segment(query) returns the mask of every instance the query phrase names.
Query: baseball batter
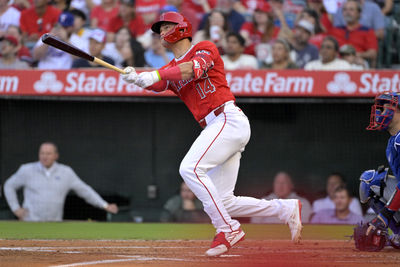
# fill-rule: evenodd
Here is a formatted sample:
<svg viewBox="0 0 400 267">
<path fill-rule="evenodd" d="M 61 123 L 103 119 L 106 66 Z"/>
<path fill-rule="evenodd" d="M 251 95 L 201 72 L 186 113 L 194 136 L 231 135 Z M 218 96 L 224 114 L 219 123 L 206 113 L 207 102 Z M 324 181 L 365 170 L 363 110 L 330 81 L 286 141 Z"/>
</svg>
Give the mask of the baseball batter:
<svg viewBox="0 0 400 267">
<path fill-rule="evenodd" d="M 175 57 L 170 63 L 158 70 L 137 74 L 132 67 L 125 68 L 124 80 L 149 90 L 158 91 L 171 90 L 184 102 L 203 129 L 180 164 L 180 173 L 185 182 L 203 204 L 205 212 L 209 215 L 217 233 L 210 247 L 206 252 L 206 256 L 218 256 L 228 251 L 230 247 L 244 239 L 245 234 L 241 228 L 239 222 L 230 217 L 275 216 L 288 223 L 291 232 L 292 240 L 296 243 L 300 241 L 302 226 L 300 217 L 301 203 L 297 200 L 291 199 L 287 200 L 277 199 L 268 201 L 247 197 L 236 197 L 233 193 L 237 178 L 241 155 L 250 137 L 250 127 L 248 119 L 240 108 L 236 106 L 235 99 L 228 86 L 225 76 L 223 62 L 215 45 L 211 42 L 204 41 L 192 46 L 192 27 L 189 21 L 180 14 L 173 12 L 166 12 L 161 15 L 159 21 L 152 25 L 152 31 L 160 35 L 162 44 L 173 52 Z"/>
<path fill-rule="evenodd" d="M 369 224 L 367 235 L 381 227 L 387 228 L 393 220 L 393 216 L 400 208 L 400 156 L 399 152 L 400 148 L 400 94 L 396 92 L 386 92 L 376 96 L 374 105 L 372 106 L 370 120 L 370 124 L 367 129 L 371 130 L 388 131 L 391 136 L 389 139 L 386 150 L 386 155 L 390 168 L 397 180 L 397 186 L 386 204 L 380 211 L 376 218 L 373 219 Z"/>
</svg>

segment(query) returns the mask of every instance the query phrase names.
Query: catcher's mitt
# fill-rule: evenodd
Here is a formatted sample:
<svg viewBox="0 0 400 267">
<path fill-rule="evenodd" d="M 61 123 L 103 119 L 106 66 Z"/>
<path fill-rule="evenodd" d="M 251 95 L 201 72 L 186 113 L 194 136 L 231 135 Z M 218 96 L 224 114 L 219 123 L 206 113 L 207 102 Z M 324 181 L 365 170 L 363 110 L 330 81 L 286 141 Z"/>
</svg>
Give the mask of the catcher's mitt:
<svg viewBox="0 0 400 267">
<path fill-rule="evenodd" d="M 366 224 L 360 223 L 354 229 L 354 234 L 353 236 L 355 241 L 355 245 L 358 250 L 363 251 L 376 252 L 382 250 L 384 247 L 388 238 L 388 233 L 386 228 L 382 227 L 378 227 L 374 229 L 370 232 L 368 236 L 366 234 L 369 225 L 367 222 Z"/>
</svg>

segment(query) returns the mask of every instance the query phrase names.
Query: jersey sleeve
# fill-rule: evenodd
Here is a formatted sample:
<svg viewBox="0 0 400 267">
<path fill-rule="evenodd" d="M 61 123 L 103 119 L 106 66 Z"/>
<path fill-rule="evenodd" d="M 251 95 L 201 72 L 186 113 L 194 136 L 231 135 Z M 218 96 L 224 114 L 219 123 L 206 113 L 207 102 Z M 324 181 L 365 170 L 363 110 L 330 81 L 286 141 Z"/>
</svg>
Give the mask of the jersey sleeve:
<svg viewBox="0 0 400 267">
<path fill-rule="evenodd" d="M 399 152 L 400 150 L 400 132 L 398 133 L 397 134 L 394 141 L 393 145 L 395 149 L 395 150 Z"/>
</svg>

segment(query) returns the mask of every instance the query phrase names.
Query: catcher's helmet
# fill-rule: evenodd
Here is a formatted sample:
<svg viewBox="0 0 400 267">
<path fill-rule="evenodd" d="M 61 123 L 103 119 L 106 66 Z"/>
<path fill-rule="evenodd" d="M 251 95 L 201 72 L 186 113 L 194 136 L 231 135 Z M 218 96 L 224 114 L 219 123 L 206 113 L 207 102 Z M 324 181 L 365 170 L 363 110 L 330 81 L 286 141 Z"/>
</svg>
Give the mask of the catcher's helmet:
<svg viewBox="0 0 400 267">
<path fill-rule="evenodd" d="M 374 105 L 371 108 L 370 123 L 366 130 L 378 130 L 382 131 L 387 129 L 393 118 L 395 112 L 397 108 L 400 108 L 399 104 L 399 100 L 400 94 L 396 92 L 386 92 L 376 96 Z"/>
<path fill-rule="evenodd" d="M 176 23 L 175 27 L 173 28 L 163 36 L 164 40 L 170 43 L 174 43 L 182 39 L 187 38 L 192 39 L 192 26 L 190 22 L 186 18 L 180 14 L 176 12 L 166 12 L 161 14 L 159 20 L 153 24 L 151 28 L 153 32 L 160 34 L 160 28 L 162 23 L 167 22 Z"/>
</svg>

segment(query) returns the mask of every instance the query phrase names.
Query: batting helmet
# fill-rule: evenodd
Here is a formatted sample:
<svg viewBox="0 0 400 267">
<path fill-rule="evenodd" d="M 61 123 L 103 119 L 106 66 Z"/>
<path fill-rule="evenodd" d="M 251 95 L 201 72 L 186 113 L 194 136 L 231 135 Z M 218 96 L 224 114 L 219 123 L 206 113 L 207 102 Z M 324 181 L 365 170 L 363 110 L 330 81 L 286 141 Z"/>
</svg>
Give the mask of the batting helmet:
<svg viewBox="0 0 400 267">
<path fill-rule="evenodd" d="M 192 39 L 192 26 L 186 18 L 180 14 L 176 12 L 166 12 L 161 14 L 159 20 L 153 24 L 151 28 L 154 33 L 160 34 L 160 28 L 162 23 L 166 22 L 175 23 L 175 27 L 173 28 L 163 36 L 164 40 L 169 43 L 174 43 L 182 39 L 187 38 Z"/>
<path fill-rule="evenodd" d="M 371 108 L 370 123 L 366 130 L 387 130 L 393 118 L 395 112 L 397 108 L 400 108 L 399 104 L 399 100 L 400 94 L 396 92 L 386 92 L 376 96 L 374 105 Z"/>
</svg>

